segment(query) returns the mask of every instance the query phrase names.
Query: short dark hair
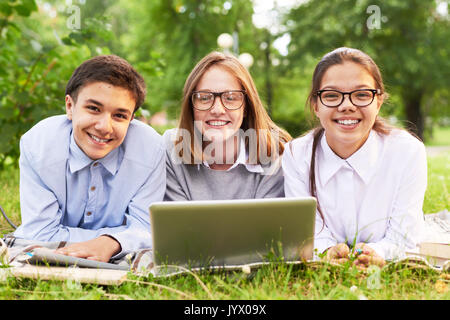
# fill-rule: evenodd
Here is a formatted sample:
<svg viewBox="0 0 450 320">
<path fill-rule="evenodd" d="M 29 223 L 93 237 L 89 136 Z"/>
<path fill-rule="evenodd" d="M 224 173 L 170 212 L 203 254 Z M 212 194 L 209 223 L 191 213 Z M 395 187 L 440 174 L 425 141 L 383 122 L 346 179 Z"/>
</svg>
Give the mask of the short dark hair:
<svg viewBox="0 0 450 320">
<path fill-rule="evenodd" d="M 143 77 L 124 59 L 115 55 L 99 55 L 83 62 L 78 68 L 76 68 L 67 84 L 65 94 L 70 96 L 76 102 L 79 91 L 85 85 L 95 82 L 103 82 L 129 90 L 135 100 L 135 111 L 143 104 L 146 94 L 146 86 Z"/>
</svg>

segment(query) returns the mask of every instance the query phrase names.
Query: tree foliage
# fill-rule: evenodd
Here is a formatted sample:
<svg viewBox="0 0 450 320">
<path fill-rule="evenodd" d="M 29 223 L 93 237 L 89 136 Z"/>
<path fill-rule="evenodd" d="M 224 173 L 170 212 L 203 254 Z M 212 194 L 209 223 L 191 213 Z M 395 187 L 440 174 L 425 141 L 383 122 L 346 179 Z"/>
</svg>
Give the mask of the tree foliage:
<svg viewBox="0 0 450 320">
<path fill-rule="evenodd" d="M 195 64 L 210 51 L 218 50 L 217 37 L 222 33 L 235 33 L 239 40 L 236 53 L 248 52 L 254 57 L 254 63 L 250 70 L 264 104 L 274 121 L 296 136 L 311 127 L 307 113 L 304 109 L 314 67 L 323 54 L 341 46 L 357 47 L 371 55 L 380 67 L 391 97 L 381 110 L 383 114 L 414 123 L 420 136 L 429 132 L 435 122 L 448 126 L 450 98 L 449 16 L 437 13 L 436 7 L 445 0 L 391 0 L 379 1 L 359 0 L 301 1 L 298 6 L 288 11 L 280 10 L 277 14 L 285 17 L 274 30 L 270 27 L 258 28 L 253 24 L 254 5 L 252 0 L 147 0 L 139 1 L 117 0 L 0 0 L 0 167 L 6 161 L 16 160 L 19 155 L 19 140 L 21 135 L 38 121 L 51 115 L 64 112 L 64 88 L 74 69 L 85 60 L 98 54 L 113 53 L 127 59 L 145 78 L 149 90 L 143 108 L 153 113 L 163 110 L 174 120 L 179 114 L 184 82 Z M 287 35 L 291 38 L 287 54 L 282 55 L 274 45 L 278 38 Z M 70 27 L 79 12 L 79 27 Z M 45 11 L 50 8 L 58 13 L 52 16 Z"/>
</svg>

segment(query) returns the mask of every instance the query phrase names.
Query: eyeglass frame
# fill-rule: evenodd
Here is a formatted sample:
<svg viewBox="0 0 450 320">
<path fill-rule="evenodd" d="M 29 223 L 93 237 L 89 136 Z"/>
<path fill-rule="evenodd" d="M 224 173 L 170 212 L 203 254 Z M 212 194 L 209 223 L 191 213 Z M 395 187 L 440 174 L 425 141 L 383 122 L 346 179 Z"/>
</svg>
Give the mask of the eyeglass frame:
<svg viewBox="0 0 450 320">
<path fill-rule="evenodd" d="M 336 108 L 340 106 L 344 101 L 345 99 L 345 95 L 349 95 L 349 100 L 354 106 L 359 107 L 366 107 L 368 106 L 374 101 L 375 95 L 380 95 L 382 90 L 378 89 L 360 89 L 354 90 L 350 92 L 342 92 L 338 90 L 328 89 L 322 89 L 324 90 L 320 90 L 316 91 L 316 94 L 319 98 L 321 103 L 325 106 L 329 108 Z M 364 105 L 357 105 L 352 101 L 351 96 L 354 92 L 358 92 L 359 91 L 368 91 L 372 92 L 372 99 L 368 104 Z M 335 106 L 330 106 L 324 103 L 323 103 L 321 95 L 324 92 L 330 92 L 328 91 L 332 91 L 340 93 L 342 96 L 341 102 Z"/>
<path fill-rule="evenodd" d="M 228 90 L 220 92 L 216 92 L 200 90 L 201 91 L 193 91 L 191 94 L 191 102 L 194 109 L 201 111 L 207 111 L 211 109 L 214 105 L 217 96 L 218 98 L 219 96 L 220 101 L 224 107 L 228 110 L 232 111 L 235 110 L 239 110 L 244 104 L 246 99 L 245 99 L 247 94 L 245 90 Z M 226 93 L 230 93 L 228 92 L 239 92 L 243 93 L 244 98 L 241 104 L 238 108 L 232 109 L 228 108 L 225 104 L 222 99 L 222 94 Z M 208 93 L 213 94 L 214 98 L 210 107 L 206 109 L 202 109 L 196 108 L 193 99 L 194 101 L 194 94 L 198 94 L 196 93 Z"/>
</svg>

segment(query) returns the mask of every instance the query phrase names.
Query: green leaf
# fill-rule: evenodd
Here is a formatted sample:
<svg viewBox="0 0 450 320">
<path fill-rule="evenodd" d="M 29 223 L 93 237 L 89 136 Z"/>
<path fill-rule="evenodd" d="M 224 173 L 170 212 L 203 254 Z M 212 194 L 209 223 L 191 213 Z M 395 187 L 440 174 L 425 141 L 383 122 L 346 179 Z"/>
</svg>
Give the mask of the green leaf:
<svg viewBox="0 0 450 320">
<path fill-rule="evenodd" d="M 73 46 L 77 45 L 76 43 L 71 37 L 67 36 L 61 39 L 64 44 L 69 46 Z"/>
<path fill-rule="evenodd" d="M 15 111 L 14 105 L 10 104 L 6 105 L 3 105 L 0 109 L 0 119 L 7 119 L 5 120 L 11 119 L 13 118 L 15 114 L 14 109 Z"/>
<path fill-rule="evenodd" d="M 13 7 L 14 9 L 19 15 L 27 17 L 30 16 L 33 11 L 37 11 L 37 6 L 35 2 L 35 0 L 22 0 L 21 3 Z"/>
<path fill-rule="evenodd" d="M 0 13 L 2 13 L 6 16 L 10 16 L 12 14 L 13 10 L 12 6 L 10 4 L 2 2 L 0 2 Z"/>
<path fill-rule="evenodd" d="M 22 91 L 24 92 L 20 92 L 16 95 L 17 101 L 20 105 L 24 105 L 25 104 L 29 101 L 30 97 L 28 92 L 26 91 Z"/>
</svg>

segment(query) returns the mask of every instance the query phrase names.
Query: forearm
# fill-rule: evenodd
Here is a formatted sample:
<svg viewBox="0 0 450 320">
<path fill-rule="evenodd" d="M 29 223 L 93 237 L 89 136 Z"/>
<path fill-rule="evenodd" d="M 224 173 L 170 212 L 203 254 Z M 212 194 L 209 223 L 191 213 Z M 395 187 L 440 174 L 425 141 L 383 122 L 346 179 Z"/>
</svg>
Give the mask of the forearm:
<svg viewBox="0 0 450 320">
<path fill-rule="evenodd" d="M 116 227 L 107 227 L 94 230 L 65 226 L 57 222 L 60 220 L 50 220 L 37 219 L 23 224 L 15 231 L 15 236 L 19 238 L 42 241 L 64 241 L 72 243 L 84 241 L 96 238 L 104 234 L 115 234 L 125 230 L 126 226 L 121 225 Z"/>
</svg>

